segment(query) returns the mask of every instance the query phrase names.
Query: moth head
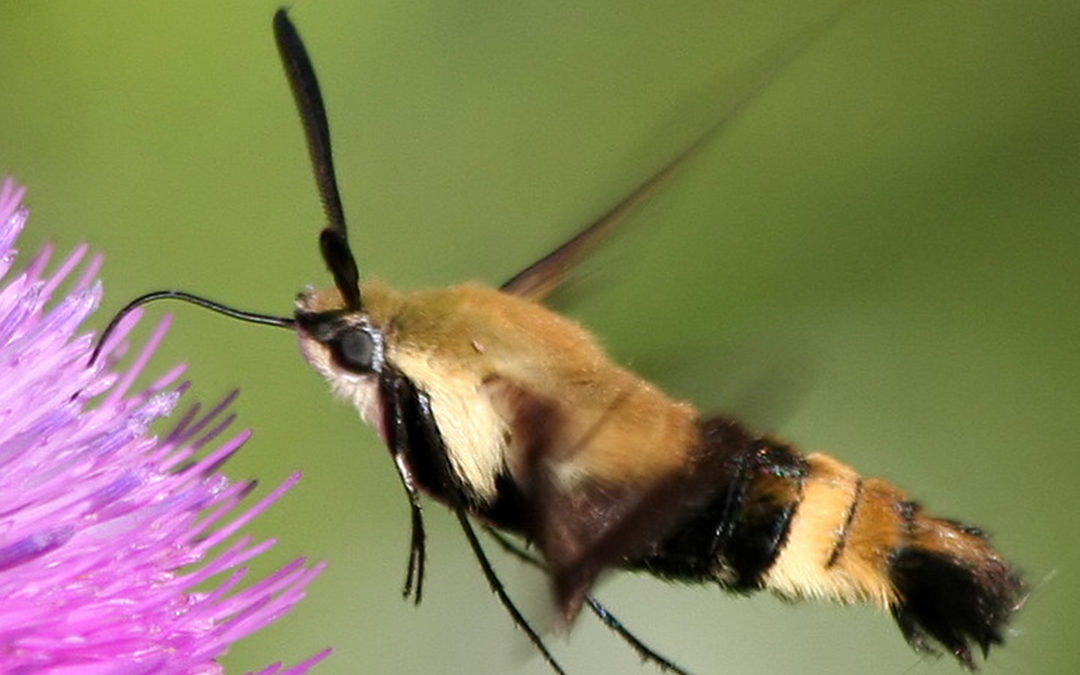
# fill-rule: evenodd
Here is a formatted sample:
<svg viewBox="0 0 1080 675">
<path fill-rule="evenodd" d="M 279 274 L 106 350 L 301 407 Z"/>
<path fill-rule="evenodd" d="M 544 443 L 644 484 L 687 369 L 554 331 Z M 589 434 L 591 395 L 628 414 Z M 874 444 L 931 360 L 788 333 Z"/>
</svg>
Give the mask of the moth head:
<svg viewBox="0 0 1080 675">
<path fill-rule="evenodd" d="M 334 393 L 351 402 L 358 410 L 365 421 L 376 429 L 384 440 L 388 438 L 378 384 L 379 377 L 387 366 L 387 342 L 383 322 L 375 318 L 364 308 L 350 308 L 336 287 L 320 290 L 308 289 L 297 296 L 293 325 L 296 331 L 300 348 L 307 362 L 329 382 Z"/>
<path fill-rule="evenodd" d="M 350 308 L 343 303 L 337 288 L 319 291 L 309 289 L 297 297 L 294 323 L 301 349 L 309 363 L 329 379 L 344 377 L 351 380 L 380 375 L 386 364 L 386 338 L 383 330 L 363 308 Z"/>
<path fill-rule="evenodd" d="M 345 220 L 333 166 L 328 123 L 319 86 L 306 49 L 283 8 L 275 13 L 273 22 L 275 37 L 286 75 L 301 117 L 318 189 L 327 221 L 319 236 L 319 249 L 336 287 L 322 291 L 308 291 L 299 296 L 294 318 L 248 312 L 193 294 L 176 290 L 157 291 L 138 297 L 120 310 L 103 332 L 91 355 L 90 364 L 94 363 L 103 349 L 107 339 L 126 315 L 139 306 L 161 299 L 174 299 L 188 302 L 243 321 L 286 328 L 297 332 L 305 355 L 311 364 L 330 379 L 343 375 L 352 378 L 380 374 L 384 365 L 384 335 L 369 319 L 361 294 L 358 269 L 348 242 Z"/>
</svg>

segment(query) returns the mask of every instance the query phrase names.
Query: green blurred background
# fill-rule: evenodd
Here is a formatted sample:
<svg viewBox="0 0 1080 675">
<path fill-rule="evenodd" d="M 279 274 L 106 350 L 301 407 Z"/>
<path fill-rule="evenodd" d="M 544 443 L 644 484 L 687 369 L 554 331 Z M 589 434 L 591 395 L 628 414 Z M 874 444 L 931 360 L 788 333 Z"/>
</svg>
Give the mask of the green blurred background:
<svg viewBox="0 0 1080 675">
<path fill-rule="evenodd" d="M 787 70 L 634 219 L 588 271 L 568 311 L 598 333 L 616 357 L 708 409 L 733 408 L 811 449 L 827 450 L 867 473 L 889 476 L 939 513 L 985 526 L 1031 578 L 1033 595 L 986 673 L 1072 673 L 1079 667 L 1080 591 L 1076 507 L 1080 345 L 1080 4 L 1074 1 L 907 0 L 861 2 Z M 312 53 L 329 107 L 343 193 L 361 269 L 407 288 L 473 279 L 497 283 L 612 204 L 709 124 L 761 68 L 758 57 L 831 11 L 824 1 L 483 3 L 328 0 L 298 3 L 292 14 Z M 106 298 L 96 326 L 131 296 L 149 290 L 176 286 L 254 310 L 287 313 L 299 288 L 328 282 L 314 243 L 321 219 L 297 120 L 270 36 L 273 2 L 79 2 L 0 2 L 0 168 L 27 184 L 33 215 L 23 250 L 51 240 L 64 250 L 85 239 L 106 253 Z M 174 305 L 176 324 L 155 362 L 157 371 L 188 360 L 196 399 L 209 401 L 238 385 L 241 423 L 257 433 L 228 469 L 235 478 L 260 477 L 265 490 L 299 467 L 306 479 L 250 529 L 280 542 L 256 567 L 263 573 L 301 553 L 332 563 L 295 612 L 235 648 L 225 662 L 233 673 L 336 648 L 317 673 L 547 673 L 492 597 L 453 521 L 435 504 L 428 508 L 430 572 L 422 608 L 400 601 L 408 536 L 406 504 L 387 454 L 370 431 L 303 364 L 290 337 Z M 622 619 L 662 652 L 700 673 L 956 673 L 951 659 L 923 660 L 909 652 L 889 618 L 869 609 L 729 597 L 715 588 L 679 588 L 625 575 L 607 579 L 598 593 Z M 568 638 L 551 637 L 558 656 L 571 672 L 655 672 L 585 615 Z M 492 553 L 514 596 L 541 623 L 546 618 L 541 578 Z"/>
</svg>

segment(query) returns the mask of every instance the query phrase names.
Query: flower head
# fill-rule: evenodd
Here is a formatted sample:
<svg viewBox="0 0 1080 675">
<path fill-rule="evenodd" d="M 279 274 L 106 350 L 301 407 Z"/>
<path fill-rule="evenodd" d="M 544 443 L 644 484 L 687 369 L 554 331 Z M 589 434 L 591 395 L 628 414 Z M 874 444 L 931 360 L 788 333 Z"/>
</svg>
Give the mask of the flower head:
<svg viewBox="0 0 1080 675">
<path fill-rule="evenodd" d="M 186 386 L 177 382 L 184 368 L 178 365 L 141 392 L 132 386 L 168 327 L 165 320 L 134 358 L 123 357 L 125 337 L 139 317 L 125 321 L 93 367 L 88 367 L 92 336 L 78 333 L 80 324 L 96 307 L 103 291 L 94 278 L 102 260 L 96 256 L 83 266 L 87 248 L 84 244 L 48 273 L 51 250 L 46 248 L 0 289 L 0 672 L 115 673 L 214 673 L 231 643 L 283 616 L 303 595 L 306 585 L 322 569 L 299 558 L 265 579 L 241 589 L 245 563 L 275 544 L 235 534 L 297 482 L 297 474 L 250 506 L 246 499 L 255 484 L 232 482 L 218 471 L 222 463 L 242 446 L 250 434 L 246 431 L 221 440 L 234 417 L 226 412 L 235 394 L 203 413 L 196 404 L 160 439 L 148 433 L 149 424 L 173 412 Z M 19 206 L 23 191 L 7 179 L 0 187 L 0 277 L 7 277 L 15 261 L 14 242 L 27 220 L 27 211 Z M 285 671 L 277 664 L 261 672 L 302 674 L 327 652 Z M 67 284 L 67 296 L 52 302 L 62 284 Z M 128 364 L 121 373 L 110 368 L 122 360 Z"/>
</svg>

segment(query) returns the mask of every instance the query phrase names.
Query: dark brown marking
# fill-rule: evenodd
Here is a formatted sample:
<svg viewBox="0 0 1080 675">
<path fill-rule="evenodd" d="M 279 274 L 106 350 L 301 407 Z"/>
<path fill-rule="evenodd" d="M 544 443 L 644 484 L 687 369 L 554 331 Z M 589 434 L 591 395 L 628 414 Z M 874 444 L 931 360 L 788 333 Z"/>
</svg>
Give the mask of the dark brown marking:
<svg viewBox="0 0 1080 675">
<path fill-rule="evenodd" d="M 626 565 L 669 579 L 692 582 L 714 581 L 733 591 L 746 592 L 762 588 L 762 579 L 786 541 L 791 519 L 801 502 L 803 481 L 809 469 L 799 452 L 774 439 L 753 436 L 732 419 L 714 418 L 702 423 L 704 454 L 716 466 L 707 485 L 702 486 L 708 495 L 700 506 L 687 506 L 684 516 L 662 539 L 650 546 L 646 554 Z"/>
<path fill-rule="evenodd" d="M 944 647 L 968 669 L 976 668 L 970 644 L 977 645 L 985 657 L 991 645 L 1001 643 L 1003 627 L 1022 602 L 1027 590 L 1018 573 L 993 551 L 981 530 L 951 521 L 924 515 L 916 502 L 900 502 L 898 507 L 906 525 L 907 537 L 890 558 L 888 569 L 890 579 L 897 590 L 898 599 L 890 611 L 908 642 L 918 651 L 935 652 L 934 642 Z"/>
<path fill-rule="evenodd" d="M 854 494 L 844 523 L 826 564 L 827 569 L 833 567 L 840 558 L 844 550 L 849 532 L 859 504 L 862 494 L 863 480 L 860 476 L 856 481 Z"/>
<path fill-rule="evenodd" d="M 907 500 L 896 503 L 896 507 L 901 520 L 902 527 L 901 534 L 902 534 L 901 543 L 896 550 L 899 550 L 909 545 L 915 536 L 915 519 L 921 508 L 918 502 Z"/>
</svg>

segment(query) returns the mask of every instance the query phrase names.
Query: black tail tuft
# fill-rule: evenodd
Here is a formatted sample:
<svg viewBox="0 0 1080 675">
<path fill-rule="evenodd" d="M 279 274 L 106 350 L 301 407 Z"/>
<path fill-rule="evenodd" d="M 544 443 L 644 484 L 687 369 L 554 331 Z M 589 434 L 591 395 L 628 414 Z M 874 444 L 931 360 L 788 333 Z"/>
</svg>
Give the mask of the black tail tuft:
<svg viewBox="0 0 1080 675">
<path fill-rule="evenodd" d="M 947 649 L 966 667 L 974 670 L 975 664 L 970 647 L 971 643 L 980 646 L 984 659 L 991 645 L 1003 642 L 1002 630 L 1014 611 L 1022 604 L 1025 594 L 1024 583 L 1010 566 L 991 552 L 980 533 L 959 531 L 982 544 L 971 546 L 967 555 L 956 555 L 913 546 L 898 549 L 891 559 L 890 573 L 898 598 L 890 609 L 906 639 L 916 650 L 934 652 L 936 647 L 928 640 L 936 641 Z"/>
</svg>

